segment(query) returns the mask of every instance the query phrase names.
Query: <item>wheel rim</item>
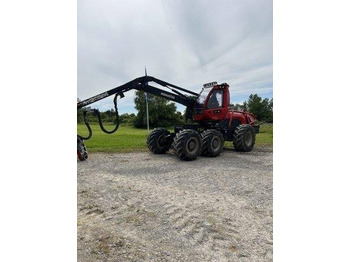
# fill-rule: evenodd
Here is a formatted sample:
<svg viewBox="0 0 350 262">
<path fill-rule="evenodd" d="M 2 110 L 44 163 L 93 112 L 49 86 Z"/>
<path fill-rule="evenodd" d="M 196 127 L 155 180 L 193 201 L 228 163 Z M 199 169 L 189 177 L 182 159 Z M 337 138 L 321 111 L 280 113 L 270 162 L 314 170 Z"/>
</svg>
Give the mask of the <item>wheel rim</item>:
<svg viewBox="0 0 350 262">
<path fill-rule="evenodd" d="M 253 135 L 250 131 L 246 133 L 245 138 L 245 144 L 249 146 L 253 143 Z"/>
<path fill-rule="evenodd" d="M 211 146 L 213 150 L 216 150 L 220 148 L 221 142 L 219 138 L 220 137 L 214 137 L 211 142 Z"/>
<path fill-rule="evenodd" d="M 192 138 L 189 139 L 186 144 L 187 151 L 191 154 L 192 154 L 196 153 L 199 147 L 199 144 L 197 139 L 192 137 Z"/>
<path fill-rule="evenodd" d="M 81 144 L 79 147 L 79 149 L 77 151 L 78 156 L 79 160 L 81 160 L 82 161 L 87 159 L 88 157 L 87 150 L 85 146 L 86 145 Z"/>
</svg>

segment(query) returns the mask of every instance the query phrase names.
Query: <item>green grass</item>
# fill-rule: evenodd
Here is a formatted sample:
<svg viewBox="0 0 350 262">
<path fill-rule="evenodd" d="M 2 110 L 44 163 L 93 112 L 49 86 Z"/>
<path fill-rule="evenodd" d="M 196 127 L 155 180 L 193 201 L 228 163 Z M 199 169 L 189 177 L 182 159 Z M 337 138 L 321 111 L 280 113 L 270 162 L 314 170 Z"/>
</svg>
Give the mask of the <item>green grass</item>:
<svg viewBox="0 0 350 262">
<path fill-rule="evenodd" d="M 260 128 L 260 132 L 256 135 L 256 145 L 271 146 L 273 146 L 273 124 L 272 124 L 264 123 L 266 124 L 261 124 Z"/>
<path fill-rule="evenodd" d="M 127 126 L 120 126 L 118 130 L 113 134 L 107 134 L 103 132 L 100 128 L 98 124 L 91 124 L 93 134 L 91 138 L 85 142 L 89 152 L 124 152 L 143 151 L 148 150 L 146 145 L 146 141 L 148 133 L 146 129 L 138 129 L 133 127 Z M 256 146 L 273 146 L 273 124 L 262 124 L 260 128 L 260 133 L 256 135 Z M 88 132 L 86 126 L 83 124 L 78 124 L 77 128 L 78 134 L 83 136 L 87 136 Z M 112 130 L 115 126 L 106 124 L 105 127 L 108 130 Z M 232 146 L 232 142 L 225 142 L 225 146 Z M 168 130 L 173 131 L 171 128 Z"/>
<path fill-rule="evenodd" d="M 116 132 L 112 134 L 107 134 L 103 132 L 100 128 L 98 124 L 90 124 L 93 133 L 91 138 L 85 142 L 89 152 L 127 152 L 138 151 L 147 149 L 146 142 L 147 136 L 148 134 L 147 129 L 137 129 L 133 127 L 127 126 L 120 126 Z M 78 130 L 78 134 L 83 136 L 87 136 L 88 132 L 86 126 L 83 124 L 78 124 L 77 128 Z M 106 124 L 104 125 L 107 130 L 112 130 L 115 126 Z"/>
</svg>

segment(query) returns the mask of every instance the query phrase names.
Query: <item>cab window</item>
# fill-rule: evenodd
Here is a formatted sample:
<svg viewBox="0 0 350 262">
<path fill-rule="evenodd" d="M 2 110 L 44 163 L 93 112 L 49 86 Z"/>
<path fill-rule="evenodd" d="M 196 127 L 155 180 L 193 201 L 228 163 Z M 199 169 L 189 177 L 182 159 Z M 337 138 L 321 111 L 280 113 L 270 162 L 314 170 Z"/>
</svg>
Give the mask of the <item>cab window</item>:
<svg viewBox="0 0 350 262">
<path fill-rule="evenodd" d="M 206 108 L 207 109 L 209 109 L 222 108 L 223 100 L 223 90 L 214 90 L 210 96 L 207 103 Z"/>
</svg>

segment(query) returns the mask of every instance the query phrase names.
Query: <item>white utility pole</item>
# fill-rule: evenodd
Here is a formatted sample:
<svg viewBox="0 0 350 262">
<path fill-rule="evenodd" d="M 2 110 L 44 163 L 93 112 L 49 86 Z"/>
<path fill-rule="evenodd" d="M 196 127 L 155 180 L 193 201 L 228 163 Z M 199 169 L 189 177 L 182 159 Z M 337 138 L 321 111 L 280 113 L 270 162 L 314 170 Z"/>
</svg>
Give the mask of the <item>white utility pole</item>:
<svg viewBox="0 0 350 262">
<path fill-rule="evenodd" d="M 149 115 L 148 106 L 149 94 L 147 93 L 145 93 L 146 103 L 146 114 L 147 128 L 149 134 Z M 145 76 L 147 76 L 147 72 L 146 67 L 145 65 Z"/>
<path fill-rule="evenodd" d="M 150 94 L 146 93 L 146 108 L 147 122 L 147 129 L 149 133 L 149 116 L 148 105 L 148 101 L 149 95 Z"/>
</svg>

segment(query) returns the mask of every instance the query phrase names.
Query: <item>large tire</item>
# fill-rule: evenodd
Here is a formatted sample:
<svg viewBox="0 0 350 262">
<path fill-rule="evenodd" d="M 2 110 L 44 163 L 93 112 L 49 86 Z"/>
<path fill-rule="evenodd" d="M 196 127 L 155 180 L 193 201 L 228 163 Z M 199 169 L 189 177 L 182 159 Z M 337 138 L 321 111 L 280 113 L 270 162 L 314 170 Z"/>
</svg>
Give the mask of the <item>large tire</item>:
<svg viewBox="0 0 350 262">
<path fill-rule="evenodd" d="M 175 154 L 179 159 L 187 161 L 195 160 L 201 152 L 202 148 L 202 140 L 200 135 L 197 131 L 190 129 L 185 129 L 176 134 L 176 135 L 174 139 L 174 143 L 173 145 Z"/>
<path fill-rule="evenodd" d="M 169 138 L 170 132 L 163 128 L 157 128 L 155 129 L 149 133 L 147 140 L 147 145 L 150 151 L 154 153 L 155 154 L 164 154 L 170 149 L 171 143 L 170 141 L 169 143 Z"/>
<path fill-rule="evenodd" d="M 256 136 L 254 128 L 251 125 L 245 124 L 241 125 L 239 125 L 234 132 L 233 137 L 233 145 L 236 150 L 242 152 L 248 152 L 252 150 L 254 146 L 255 142 L 255 136 Z"/>
<path fill-rule="evenodd" d="M 201 134 L 202 138 L 202 142 L 203 144 L 201 153 L 203 156 L 214 157 L 218 156 L 222 152 L 224 144 L 224 138 L 221 132 L 217 130 L 213 129 L 209 130 L 206 130 Z"/>
<path fill-rule="evenodd" d="M 83 140 L 78 137 L 77 140 L 77 156 L 80 161 L 85 161 L 88 157 L 88 152 L 84 143 Z"/>
</svg>

